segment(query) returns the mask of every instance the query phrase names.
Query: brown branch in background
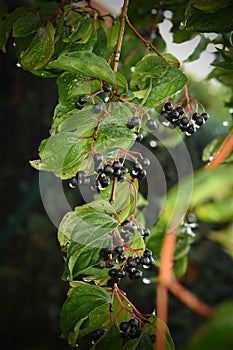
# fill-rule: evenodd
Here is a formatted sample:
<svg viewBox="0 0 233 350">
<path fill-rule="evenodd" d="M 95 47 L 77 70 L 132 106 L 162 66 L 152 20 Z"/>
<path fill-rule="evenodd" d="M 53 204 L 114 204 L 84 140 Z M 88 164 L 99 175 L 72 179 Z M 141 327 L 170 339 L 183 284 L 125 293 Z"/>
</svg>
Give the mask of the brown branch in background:
<svg viewBox="0 0 233 350">
<path fill-rule="evenodd" d="M 159 281 L 157 286 L 156 299 L 156 314 L 162 322 L 160 324 L 167 324 L 168 312 L 168 286 L 173 278 L 173 254 L 175 246 L 176 240 L 176 231 L 172 231 L 171 233 L 165 233 L 161 251 L 160 267 L 159 272 Z M 166 346 L 166 331 L 165 326 L 163 327 L 161 326 L 156 338 L 155 350 L 165 350 Z"/>
<path fill-rule="evenodd" d="M 144 38 L 135 28 L 128 19 L 129 18 L 126 18 L 126 22 L 129 27 L 135 34 L 145 45 L 153 50 L 158 56 L 162 58 L 166 61 L 164 57 L 163 56 L 152 43 Z"/>
<path fill-rule="evenodd" d="M 123 37 L 125 27 L 125 23 L 127 15 L 127 11 L 129 3 L 129 0 L 124 0 L 124 3 L 122 8 L 121 19 L 120 25 L 118 38 L 116 48 L 114 60 L 113 71 L 116 72 L 117 72 L 118 66 L 119 63 L 121 50 Z"/>
<path fill-rule="evenodd" d="M 213 158 L 206 166 L 207 169 L 212 169 L 216 167 L 224 161 L 224 160 L 229 154 L 232 151 L 233 147 L 233 130 L 224 141 L 216 153 Z"/>
<path fill-rule="evenodd" d="M 56 10 L 48 19 L 47 21 L 49 22 L 53 22 L 52 21 L 58 14 L 63 8 L 66 4 L 67 2 L 67 0 L 63 0 L 61 4 Z"/>
<path fill-rule="evenodd" d="M 192 293 L 180 284 L 176 280 L 172 280 L 168 287 L 170 291 L 181 301 L 191 309 L 197 313 L 204 317 L 212 317 L 213 315 L 213 310 L 208 306 L 200 300 Z"/>
</svg>

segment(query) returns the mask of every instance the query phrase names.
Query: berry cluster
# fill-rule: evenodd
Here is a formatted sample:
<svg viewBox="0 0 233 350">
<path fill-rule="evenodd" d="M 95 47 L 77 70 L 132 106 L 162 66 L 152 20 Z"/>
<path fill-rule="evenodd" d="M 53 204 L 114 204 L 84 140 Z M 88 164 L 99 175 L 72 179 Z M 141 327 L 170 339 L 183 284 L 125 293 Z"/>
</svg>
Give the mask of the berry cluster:
<svg viewBox="0 0 233 350">
<path fill-rule="evenodd" d="M 147 228 L 143 229 L 137 226 L 133 221 L 127 220 L 122 223 L 121 231 L 120 232 L 121 238 L 124 242 L 128 242 L 131 238 L 131 234 L 135 232 L 136 229 L 141 235 L 144 238 L 148 237 L 150 233 L 150 230 Z"/>
<path fill-rule="evenodd" d="M 189 136 L 195 133 L 200 126 L 205 124 L 205 122 L 209 119 L 209 115 L 207 113 L 203 113 L 201 114 L 197 112 L 193 113 L 189 118 L 186 114 L 186 116 L 182 116 L 185 114 L 185 109 L 180 105 L 178 105 L 175 109 L 173 106 L 171 102 L 167 101 L 164 105 L 162 112 L 158 115 L 158 119 L 161 124 L 172 129 L 179 127 L 180 131 L 185 132 L 187 136 Z"/>
<path fill-rule="evenodd" d="M 84 171 L 79 171 L 75 176 L 70 179 L 69 186 L 70 188 L 74 188 L 78 185 L 93 185 L 97 190 L 99 192 L 105 189 L 111 182 L 116 177 L 119 183 L 126 181 L 126 174 L 130 173 L 131 178 L 140 180 L 144 179 L 146 175 L 146 170 L 142 167 L 144 166 L 146 167 L 150 165 L 149 159 L 145 158 L 141 160 L 141 163 L 137 162 L 134 164 L 130 172 L 129 172 L 128 168 L 124 166 L 120 160 L 116 160 L 111 164 L 104 164 L 104 158 L 100 153 L 96 153 L 93 157 L 94 165 L 94 170 L 96 177 L 93 184 L 93 177 L 89 176 L 88 177 Z"/>
<path fill-rule="evenodd" d="M 134 257 L 130 257 L 127 259 L 127 263 L 125 269 L 128 273 L 129 278 L 133 280 L 134 279 L 138 279 L 142 277 L 142 271 L 141 271 L 136 268 L 140 265 L 141 265 L 145 268 L 148 268 L 152 266 L 154 262 L 154 260 L 152 256 L 152 252 L 148 249 L 147 248 L 144 252 L 142 257 L 138 257 L 132 258 Z"/>
<path fill-rule="evenodd" d="M 69 183 L 69 187 L 73 189 L 74 188 L 78 185 L 90 185 L 91 181 L 91 177 L 86 175 L 87 174 L 83 171 L 79 171 L 75 176 L 71 178 Z"/>
<path fill-rule="evenodd" d="M 113 178 L 117 178 L 118 182 L 122 182 L 126 181 L 126 174 L 128 173 L 128 169 L 125 167 L 123 165 L 120 161 L 116 160 L 117 161 L 114 161 L 112 165 L 108 164 L 104 165 L 101 164 L 97 170 L 97 175 L 96 186 L 98 191 L 105 189 L 110 183 Z"/>
<path fill-rule="evenodd" d="M 80 110 L 84 107 L 88 100 L 88 97 L 85 95 L 81 95 L 77 101 L 76 100 L 75 107 Z M 112 85 L 105 83 L 107 84 L 103 84 L 102 89 L 103 92 L 108 93 L 112 91 Z M 102 105 L 100 104 L 95 104 L 92 109 L 93 113 L 100 113 L 102 109 Z"/>
<path fill-rule="evenodd" d="M 139 321 L 137 318 L 132 318 L 127 322 L 125 321 L 120 323 L 120 330 L 121 334 L 124 339 L 135 339 L 139 337 L 141 333 Z"/>
<path fill-rule="evenodd" d="M 136 127 L 140 127 L 142 121 L 140 120 L 142 119 L 136 116 L 133 116 L 126 124 L 126 126 L 130 129 L 134 129 Z M 157 126 L 155 120 L 151 119 L 148 119 L 146 123 L 146 126 L 151 130 L 155 130 Z M 141 141 L 143 137 L 141 133 L 137 132 L 137 137 L 138 141 Z"/>
</svg>

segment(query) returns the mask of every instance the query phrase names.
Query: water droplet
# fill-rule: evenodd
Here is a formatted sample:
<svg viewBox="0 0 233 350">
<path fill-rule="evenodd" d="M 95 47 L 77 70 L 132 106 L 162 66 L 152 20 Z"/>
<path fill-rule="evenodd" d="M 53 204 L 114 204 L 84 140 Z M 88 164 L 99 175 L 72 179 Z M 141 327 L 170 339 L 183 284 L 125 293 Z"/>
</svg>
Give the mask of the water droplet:
<svg viewBox="0 0 233 350">
<path fill-rule="evenodd" d="M 13 44 L 14 48 L 16 45 L 14 41 Z"/>
<path fill-rule="evenodd" d="M 149 285 L 151 282 L 149 279 L 145 278 L 143 278 L 142 281 L 144 284 Z"/>
<path fill-rule="evenodd" d="M 227 121 L 223 121 L 222 125 L 223 123 L 223 126 L 229 126 L 229 122 Z"/>
<path fill-rule="evenodd" d="M 209 161 L 211 161 L 215 158 L 212 156 L 211 156 L 209 157 Z"/>
<path fill-rule="evenodd" d="M 157 142 L 155 140 L 151 140 L 149 144 L 151 146 L 149 147 L 155 148 L 157 146 Z"/>
<path fill-rule="evenodd" d="M 20 63 L 16 63 L 16 66 L 20 68 L 21 66 L 21 64 Z"/>
<path fill-rule="evenodd" d="M 109 101 L 109 97 L 105 97 L 104 101 L 107 102 Z"/>
<path fill-rule="evenodd" d="M 131 72 L 134 72 L 135 71 L 135 67 L 133 65 L 130 69 Z"/>
<path fill-rule="evenodd" d="M 156 15 L 157 13 L 157 9 L 152 9 L 151 12 L 152 15 Z"/>
<path fill-rule="evenodd" d="M 151 38 L 153 41 L 156 37 L 156 33 L 152 33 L 151 36 Z"/>
<path fill-rule="evenodd" d="M 151 267 L 147 265 L 142 265 L 144 269 L 149 269 Z"/>
</svg>

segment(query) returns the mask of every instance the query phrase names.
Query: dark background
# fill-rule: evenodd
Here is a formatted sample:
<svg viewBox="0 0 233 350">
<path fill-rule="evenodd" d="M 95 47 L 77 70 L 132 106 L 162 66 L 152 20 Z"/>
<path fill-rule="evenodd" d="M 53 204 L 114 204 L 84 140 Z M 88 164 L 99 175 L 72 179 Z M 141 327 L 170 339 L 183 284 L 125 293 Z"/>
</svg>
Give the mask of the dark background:
<svg viewBox="0 0 233 350">
<path fill-rule="evenodd" d="M 16 66 L 17 62 L 11 41 L 8 43 L 7 54 L 0 53 L 0 110 L 1 126 L 0 130 L 1 148 L 1 180 L 0 184 L 1 200 L 0 270 L 0 350 L 36 350 L 69 349 L 65 341 L 60 339 L 59 310 L 65 299 L 68 286 L 60 280 L 63 269 L 63 260 L 56 237 L 56 229 L 47 216 L 40 198 L 37 171 L 30 167 L 29 160 L 37 158 L 37 149 L 42 139 L 47 137 L 53 110 L 57 102 L 56 83 L 53 79 L 44 80 L 21 70 Z M 218 245 L 206 239 L 205 235 L 211 226 L 201 223 L 197 231 L 197 240 L 190 253 L 190 262 L 186 275 L 182 278 L 182 282 L 208 304 L 214 305 L 232 296 L 232 261 L 221 249 Z M 170 303 L 169 326 L 177 347 L 184 344 L 203 319 L 190 311 L 171 296 Z M 129 297 L 142 312 L 147 313 L 152 312 L 154 307 L 154 285 L 144 285 L 140 282 L 125 281 L 124 286 Z M 217 121 L 193 137 L 186 140 L 195 169 L 203 165 L 201 158 L 202 148 L 217 134 L 225 134 Z M 169 187 L 173 182 L 173 171 L 169 169 L 169 161 L 165 151 L 154 149 L 164 169 Z M 80 349 L 87 349 L 89 344 L 84 342 L 80 344 Z M 156 271 L 147 272 L 153 276 Z M 145 144 L 149 141 L 144 139 Z"/>
</svg>

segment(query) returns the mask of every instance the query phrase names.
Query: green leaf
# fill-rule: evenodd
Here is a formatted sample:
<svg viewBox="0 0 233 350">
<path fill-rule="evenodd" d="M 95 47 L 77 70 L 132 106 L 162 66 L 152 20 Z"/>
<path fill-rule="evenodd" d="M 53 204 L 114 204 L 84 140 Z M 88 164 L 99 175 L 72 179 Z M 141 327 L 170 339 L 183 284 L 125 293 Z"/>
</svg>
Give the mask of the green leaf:
<svg viewBox="0 0 233 350">
<path fill-rule="evenodd" d="M 75 175 L 91 147 L 90 139 L 85 140 L 81 141 L 80 137 L 71 132 L 63 132 L 61 133 L 52 135 L 49 139 L 42 141 L 40 148 L 40 156 L 41 160 L 39 163 L 38 161 L 30 162 L 32 166 L 39 170 L 51 171 L 57 176 L 63 179 L 69 178 Z"/>
<path fill-rule="evenodd" d="M 108 32 L 107 41 L 107 50 L 113 50 L 115 49 L 118 37 L 118 35 L 120 27 L 120 22 L 119 20 L 115 23 L 114 23 Z"/>
<path fill-rule="evenodd" d="M 228 32 L 232 30 L 233 26 L 233 19 L 232 14 L 233 6 L 232 1 L 228 6 L 223 8 L 219 8 L 219 9 L 213 12 L 205 12 L 194 8 L 192 5 L 195 1 L 191 0 L 186 11 L 186 25 L 185 29 L 189 31 L 204 32 L 213 32 L 217 33 Z"/>
<path fill-rule="evenodd" d="M 185 75 L 175 66 L 171 66 L 163 59 L 153 54 L 149 54 L 136 64 L 134 73 L 133 74 L 130 83 L 131 88 L 133 89 L 137 88 L 139 91 L 136 97 L 140 97 L 140 90 L 144 90 L 143 98 L 143 102 L 144 106 L 150 108 L 160 104 L 167 98 L 171 96 L 183 88 L 187 83 L 187 79 Z M 170 57 L 169 55 L 169 60 L 173 62 L 177 66 L 177 60 L 175 60 L 174 56 Z"/>
<path fill-rule="evenodd" d="M 6 16 L 8 8 L 7 10 L 7 8 L 6 4 L 4 2 L 0 1 L 0 20 L 4 18 Z"/>
<path fill-rule="evenodd" d="M 222 143 L 224 139 L 223 137 L 218 137 L 214 139 L 210 142 L 210 143 L 206 145 L 203 151 L 202 158 L 203 161 L 209 161 L 214 155 Z"/>
<path fill-rule="evenodd" d="M 133 145 L 136 138 L 136 134 L 127 128 L 126 125 L 121 125 L 120 122 L 122 121 L 115 121 L 115 117 L 111 118 L 111 117 L 102 122 L 99 126 L 98 133 L 98 137 L 95 146 L 96 151 L 101 151 L 102 154 L 106 154 L 111 151 L 116 150 L 120 148 L 125 149 L 130 149 Z"/>
<path fill-rule="evenodd" d="M 115 78 L 114 74 L 112 70 L 108 64 L 103 58 L 98 56 L 91 52 L 85 51 L 81 52 L 73 52 L 66 54 L 62 54 L 57 60 L 49 62 L 48 67 L 50 69 L 65 70 L 76 73 L 85 75 L 86 76 L 96 78 L 110 83 L 115 84 Z"/>
<path fill-rule="evenodd" d="M 89 16 L 85 16 L 85 17 L 81 19 L 81 20 L 76 27 L 74 32 L 69 36 L 63 39 L 64 42 L 73 42 L 86 43 L 90 37 L 92 29 L 92 25 L 91 20 Z"/>
<path fill-rule="evenodd" d="M 85 283 L 81 282 L 77 282 L 76 287 L 72 290 L 64 304 L 61 310 L 60 317 L 60 322 L 63 335 L 67 338 L 69 337 L 70 333 L 74 331 L 77 324 L 79 329 L 80 326 L 80 322 L 85 320 L 88 316 L 90 312 L 105 304 L 110 304 L 111 300 L 111 294 L 106 292 L 103 288 Z M 74 342 L 74 337 L 72 337 L 72 341 Z M 78 334 L 75 335 L 78 336 Z"/>
<path fill-rule="evenodd" d="M 219 195 L 221 192 L 221 198 L 223 198 L 229 194 L 229 189 L 233 187 L 233 167 L 227 167 L 223 166 L 216 169 L 208 170 L 202 169 L 195 173 L 193 187 L 193 189 L 189 187 L 192 186 L 191 178 L 188 177 L 179 183 L 179 185 L 170 190 L 166 198 L 164 209 L 161 215 L 161 219 L 165 222 L 170 222 L 171 225 L 177 225 L 180 218 L 178 219 L 186 207 L 187 201 L 187 195 L 190 194 L 190 207 L 195 209 L 202 204 L 210 200 L 219 201 Z M 177 201 L 178 192 L 179 190 L 179 201 Z"/>
<path fill-rule="evenodd" d="M 31 43 L 25 51 L 21 52 L 20 57 L 20 62 L 23 69 L 28 70 L 36 70 L 42 68 L 48 62 L 51 57 L 53 53 L 54 47 L 54 27 L 49 21 L 45 26 L 40 28 L 37 33 L 34 37 Z"/>
<path fill-rule="evenodd" d="M 183 346 L 181 350 L 205 350 L 209 349 L 213 350 L 226 349 L 233 349 L 233 339 L 232 335 L 233 323 L 233 301 L 230 300 L 223 303 L 216 308 L 213 318 L 207 322 L 197 331 L 195 335 L 187 346 Z"/>
<path fill-rule="evenodd" d="M 119 350 L 121 347 L 121 343 L 122 343 L 121 339 L 121 335 L 118 327 L 117 327 L 115 323 L 113 323 L 111 327 L 108 331 L 108 332 L 103 335 L 90 350 L 110 350 L 108 349 L 115 350 Z"/>
<path fill-rule="evenodd" d="M 128 91 L 128 84 L 126 79 L 124 75 L 118 72 L 115 72 L 115 75 L 117 82 L 118 93 L 127 93 Z"/>
<path fill-rule="evenodd" d="M 232 195 L 222 198 L 224 199 L 214 202 L 212 201 L 199 206 L 196 208 L 195 212 L 197 216 L 200 220 L 209 222 L 218 223 L 222 223 L 231 221 L 233 216 L 233 199 Z"/>
<path fill-rule="evenodd" d="M 174 265 L 174 269 L 173 267 L 174 274 L 177 278 L 183 276 L 186 272 L 188 263 L 188 259 L 187 255 L 186 255 L 181 258 L 177 260 L 175 260 Z"/>
<path fill-rule="evenodd" d="M 223 8 L 227 7 L 230 3 L 232 1 L 228 0 L 221 0 L 223 1 L 215 0 L 192 0 L 192 4 L 191 5 L 192 7 L 205 12 L 211 12 L 209 13 L 215 12 L 220 9 Z"/>
<path fill-rule="evenodd" d="M 73 239 L 73 240 L 82 244 L 88 244 L 94 240 L 99 238 L 98 235 L 100 236 L 107 234 L 111 231 L 118 226 L 118 222 L 110 215 L 116 214 L 115 210 L 110 204 L 103 200 L 98 200 L 81 206 L 76 208 L 74 212 L 70 212 L 65 215 L 59 227 L 59 231 L 69 239 Z M 98 245 L 95 246 L 99 247 Z"/>
<path fill-rule="evenodd" d="M 134 72 L 132 75 L 130 82 L 130 87 L 133 89 L 137 88 L 138 89 L 144 89 L 148 86 L 148 82 L 152 79 L 156 79 L 160 78 L 164 75 L 167 70 L 169 66 L 166 61 L 154 54 L 148 54 L 140 61 L 136 64 Z"/>
<path fill-rule="evenodd" d="M 207 46 L 210 41 L 210 40 L 203 35 L 201 35 L 201 38 L 198 44 L 195 48 L 193 52 L 190 56 L 188 56 L 186 60 L 183 62 L 191 62 L 196 60 L 200 58 L 201 53 L 205 50 Z"/>
<path fill-rule="evenodd" d="M 13 28 L 12 36 L 17 38 L 18 37 L 24 37 L 37 31 L 38 27 L 40 23 L 40 19 L 38 15 L 38 13 L 36 13 L 30 12 L 32 13 L 27 13 L 19 18 L 18 18 L 16 22 L 14 23 Z"/>
<path fill-rule="evenodd" d="M 225 252 L 233 259 L 233 224 L 230 225 L 225 228 L 226 229 L 215 231 L 210 231 L 207 236 L 210 239 L 220 244 Z"/>
<path fill-rule="evenodd" d="M 106 34 L 104 29 L 101 27 L 99 28 L 98 28 L 96 32 L 97 36 L 97 41 L 93 49 L 93 51 L 96 55 L 101 56 L 103 56 L 106 50 L 107 40 Z"/>
</svg>

